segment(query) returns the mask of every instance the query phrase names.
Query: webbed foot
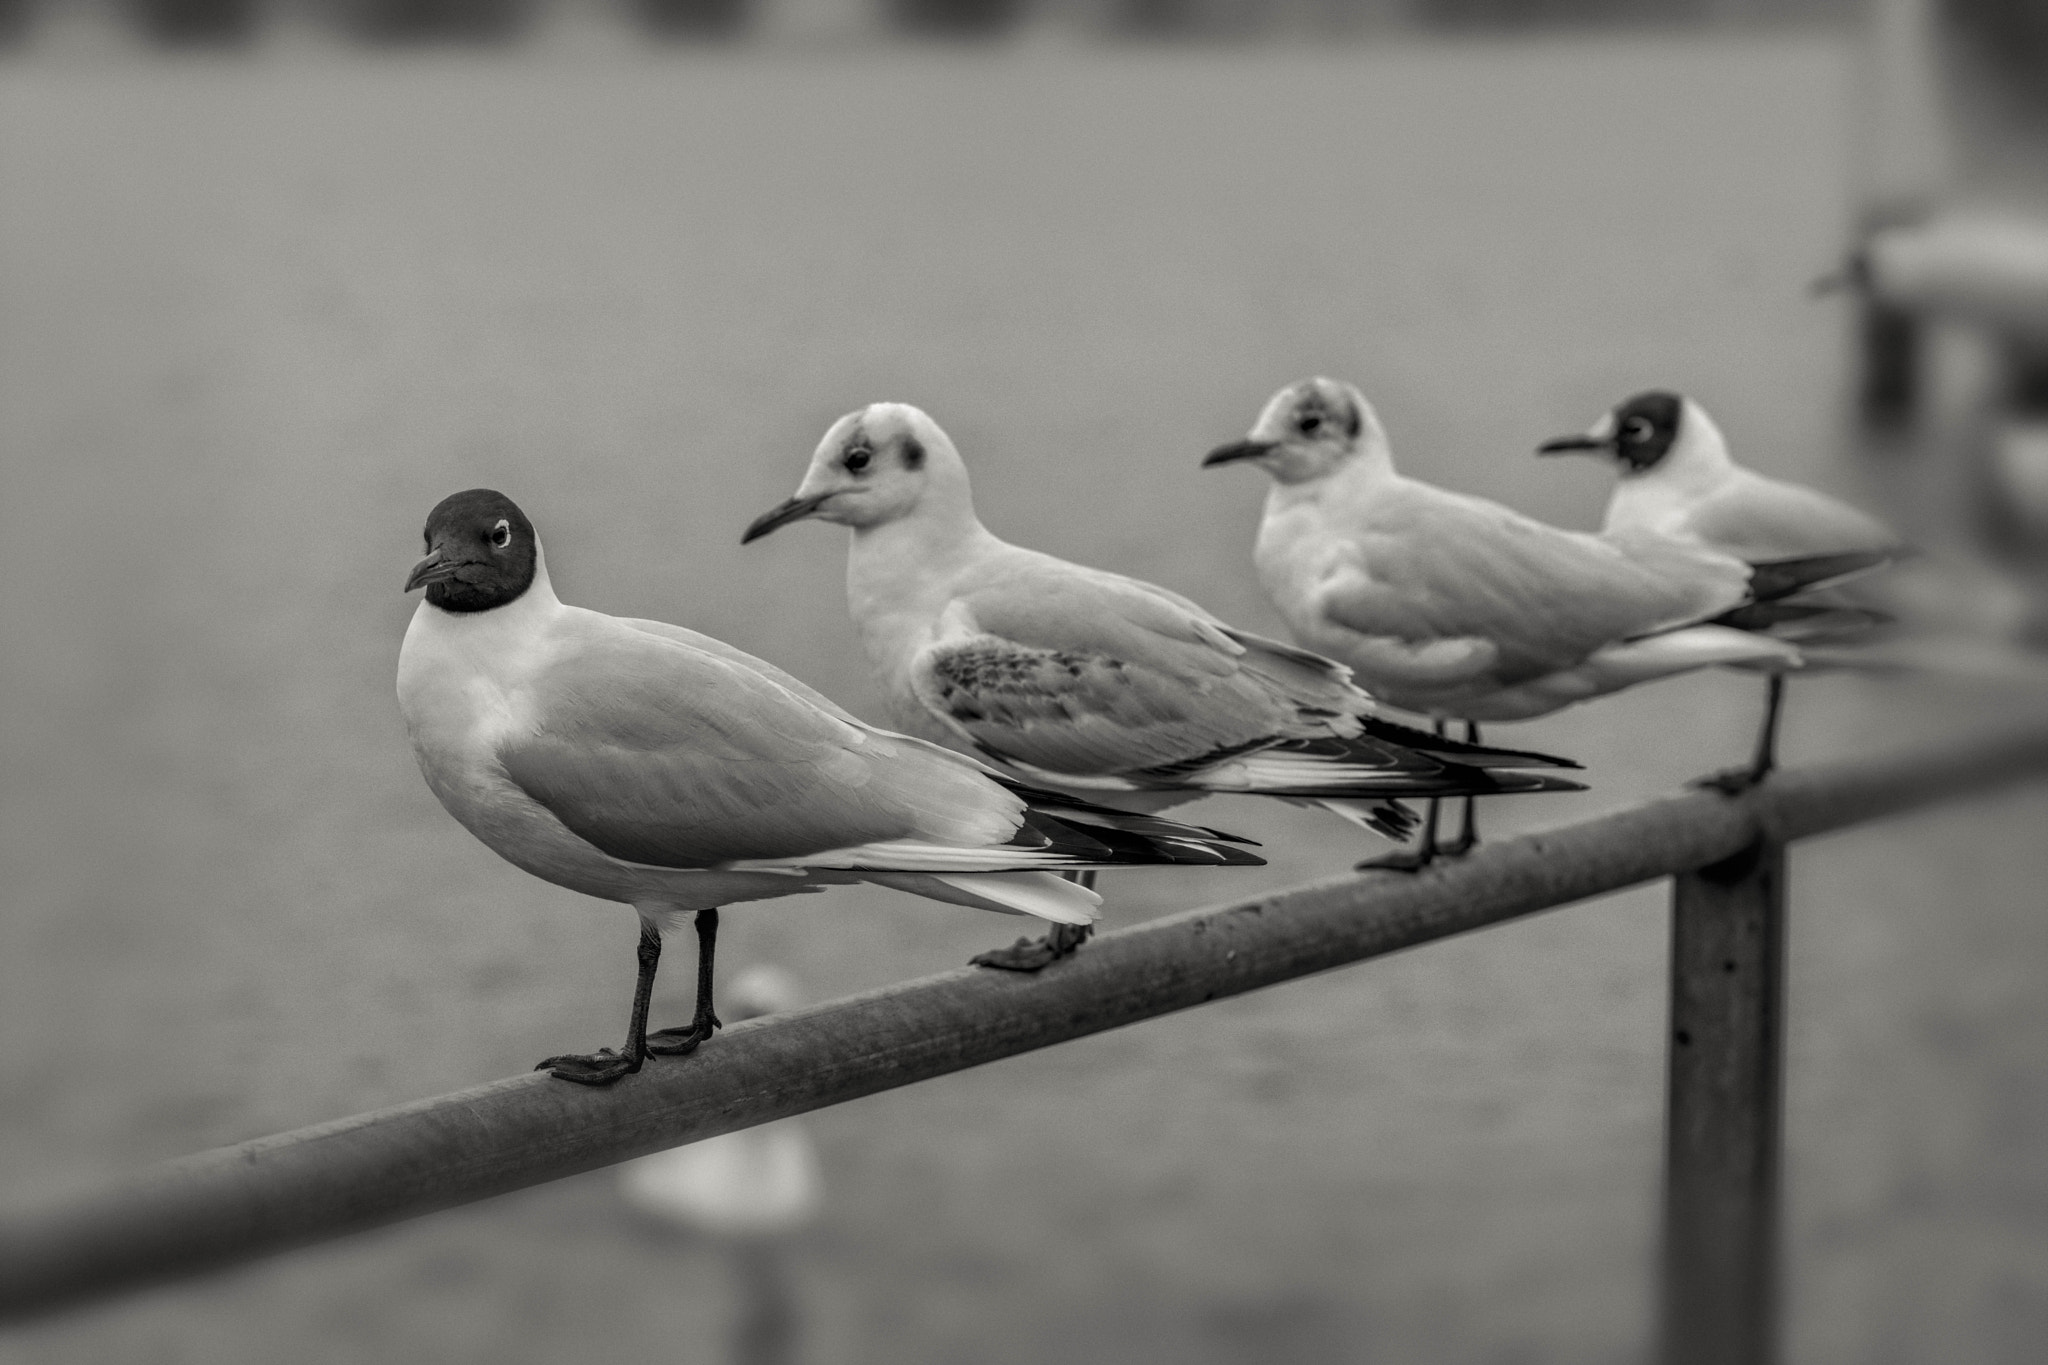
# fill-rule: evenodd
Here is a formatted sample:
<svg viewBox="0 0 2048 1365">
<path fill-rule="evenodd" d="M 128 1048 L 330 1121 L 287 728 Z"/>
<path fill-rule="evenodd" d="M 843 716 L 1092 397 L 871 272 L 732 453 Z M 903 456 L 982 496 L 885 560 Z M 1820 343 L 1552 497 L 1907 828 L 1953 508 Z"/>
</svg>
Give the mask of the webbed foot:
<svg viewBox="0 0 2048 1365">
<path fill-rule="evenodd" d="M 1436 852 L 1438 857 L 1451 858 L 1459 858 L 1468 854 L 1480 845 L 1480 840 L 1476 834 L 1464 834 L 1450 844 L 1439 846 Z"/>
<path fill-rule="evenodd" d="M 694 1051 L 704 1042 L 709 1041 L 716 1029 L 722 1027 L 722 1022 L 715 1015 L 707 1013 L 698 1017 L 690 1026 L 664 1029 L 649 1034 L 646 1045 L 649 1054 L 668 1056 L 686 1055 Z"/>
<path fill-rule="evenodd" d="M 1718 791 L 1729 797 L 1739 796 L 1761 783 L 1769 774 L 1769 768 L 1759 771 L 1754 765 L 1727 769 L 1696 778 L 1687 785 L 1697 789 Z"/>
<path fill-rule="evenodd" d="M 1020 939 L 1009 948 L 993 950 L 977 955 L 970 960 L 971 965 L 1018 972 L 1036 972 L 1063 957 L 1070 955 L 1092 935 L 1092 925 L 1054 925 L 1044 938 L 1038 940 Z"/>
<path fill-rule="evenodd" d="M 588 1086 L 607 1086 L 640 1069 L 641 1063 L 609 1048 L 604 1048 L 592 1054 L 564 1054 L 551 1057 L 536 1065 L 535 1070 L 546 1070 L 555 1078 Z"/>
<path fill-rule="evenodd" d="M 1373 871 L 1382 870 L 1410 874 L 1417 873 L 1427 867 L 1435 860 L 1437 850 L 1426 848 L 1400 850 L 1362 861 L 1354 865 L 1354 871 Z"/>
</svg>

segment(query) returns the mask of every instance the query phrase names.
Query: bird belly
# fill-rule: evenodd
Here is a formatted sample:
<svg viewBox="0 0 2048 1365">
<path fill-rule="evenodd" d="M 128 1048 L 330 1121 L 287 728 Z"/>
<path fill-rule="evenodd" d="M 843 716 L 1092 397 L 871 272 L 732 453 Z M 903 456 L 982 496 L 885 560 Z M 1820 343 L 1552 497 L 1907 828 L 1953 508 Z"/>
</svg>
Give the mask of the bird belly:
<svg viewBox="0 0 2048 1365">
<path fill-rule="evenodd" d="M 496 754 L 504 737 L 528 722 L 518 688 L 453 656 L 432 633 L 409 632 L 401 657 L 398 690 L 401 710 L 423 778 L 443 807 L 481 842 L 512 865 L 555 885 L 601 899 L 637 904 L 652 902 L 690 909 L 817 889 L 818 884 L 800 875 L 648 867 L 612 858 L 570 831 L 559 819 L 510 780 Z"/>
</svg>

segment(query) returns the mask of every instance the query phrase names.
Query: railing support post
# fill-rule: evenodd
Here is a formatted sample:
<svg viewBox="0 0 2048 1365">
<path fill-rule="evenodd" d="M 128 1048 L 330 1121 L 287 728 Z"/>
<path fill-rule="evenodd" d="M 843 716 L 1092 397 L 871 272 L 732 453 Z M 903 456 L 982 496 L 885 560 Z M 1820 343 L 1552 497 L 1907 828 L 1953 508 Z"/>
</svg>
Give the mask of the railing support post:
<svg viewBox="0 0 2048 1365">
<path fill-rule="evenodd" d="M 1777 1359 L 1777 1304 L 1784 1035 L 1785 845 L 1761 837 L 1737 856 L 1674 879 L 1660 1335 L 1662 1365 L 1769 1365 Z"/>
</svg>

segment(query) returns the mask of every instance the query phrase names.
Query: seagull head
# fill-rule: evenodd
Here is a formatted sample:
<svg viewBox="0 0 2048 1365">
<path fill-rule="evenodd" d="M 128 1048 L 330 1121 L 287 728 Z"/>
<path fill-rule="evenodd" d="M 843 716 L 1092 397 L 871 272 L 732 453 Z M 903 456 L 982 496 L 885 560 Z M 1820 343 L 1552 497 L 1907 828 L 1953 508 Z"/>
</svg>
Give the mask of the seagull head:
<svg viewBox="0 0 2048 1365">
<path fill-rule="evenodd" d="M 838 419 L 825 434 L 796 493 L 755 520 L 743 535 L 742 544 L 756 540 L 791 522 L 812 518 L 863 529 L 902 519 L 932 504 L 960 502 L 971 512 L 964 465 L 948 436 L 925 412 L 906 403 L 875 403 Z"/>
<path fill-rule="evenodd" d="M 1726 465 L 1729 460 L 1724 436 L 1699 404 L 1679 393 L 1653 389 L 1632 396 L 1606 414 L 1584 433 L 1551 439 L 1537 448 L 1540 455 L 1583 453 L 1612 459 L 1624 477 L 1640 477 L 1660 469 L 1673 472 L 1701 467 Z"/>
<path fill-rule="evenodd" d="M 408 593 L 424 586 L 428 603 L 444 610 L 464 613 L 485 611 L 516 600 L 533 584 L 539 561 L 539 546 L 534 527 L 519 507 L 503 494 L 487 489 L 473 489 L 447 496 L 430 512 L 424 531 L 426 554 L 410 571 L 403 589 Z"/>
<path fill-rule="evenodd" d="M 1203 467 L 1245 462 L 1259 465 L 1281 483 L 1298 483 L 1324 476 L 1369 448 L 1385 448 L 1385 435 L 1372 408 L 1356 386 L 1318 376 L 1286 386 L 1268 401 L 1246 439 L 1220 446 L 1204 457 Z"/>
</svg>

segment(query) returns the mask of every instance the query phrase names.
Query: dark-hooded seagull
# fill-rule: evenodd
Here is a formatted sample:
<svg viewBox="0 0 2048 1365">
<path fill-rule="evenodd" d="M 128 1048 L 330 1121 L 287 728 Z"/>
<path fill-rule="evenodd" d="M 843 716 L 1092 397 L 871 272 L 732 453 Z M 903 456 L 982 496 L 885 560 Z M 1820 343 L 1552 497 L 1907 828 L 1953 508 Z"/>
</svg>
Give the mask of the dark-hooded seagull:
<svg viewBox="0 0 2048 1365">
<path fill-rule="evenodd" d="M 1839 585 L 1891 563 L 1909 553 L 1901 538 L 1875 517 L 1817 490 L 1757 473 L 1737 463 L 1720 428 L 1697 401 L 1676 392 L 1653 390 L 1634 395 L 1605 414 L 1585 433 L 1553 438 L 1538 447 L 1539 454 L 1585 453 L 1609 459 L 1621 474 L 1607 505 L 1601 534 L 1613 538 L 1654 534 L 1733 556 L 1768 574 L 1790 565 L 1808 585 L 1798 591 L 1738 609 L 1726 619 L 1804 645 L 1852 642 L 1890 619 L 1838 591 Z M 1762 780 L 1773 768 L 1785 672 L 1769 669 L 1767 701 L 1750 765 L 1711 779 L 1730 791 Z"/>
<path fill-rule="evenodd" d="M 712 967 L 719 906 L 867 881 L 962 906 L 1087 925 L 1100 904 L 1093 892 L 1051 874 L 1060 870 L 1150 864 L 1257 865 L 1231 836 L 1033 790 L 951 750 L 867 725 L 788 674 L 708 636 L 664 623 L 618 618 L 563 604 L 552 590 L 535 527 L 508 497 L 474 489 L 441 501 L 425 524 L 426 555 L 407 576 L 405 590 L 426 589 L 401 648 L 396 691 L 425 781 L 450 814 L 504 859 L 558 886 L 632 905 L 641 918 L 637 981 L 625 1048 L 550 1058 L 540 1064 L 561 1079 L 600 1086 L 639 1070 L 646 1055 L 692 1052 L 720 1026 L 712 1007 Z M 664 930 L 694 916 L 699 948 L 697 1001 L 690 1025 L 647 1033 L 646 1017 Z"/>
</svg>

